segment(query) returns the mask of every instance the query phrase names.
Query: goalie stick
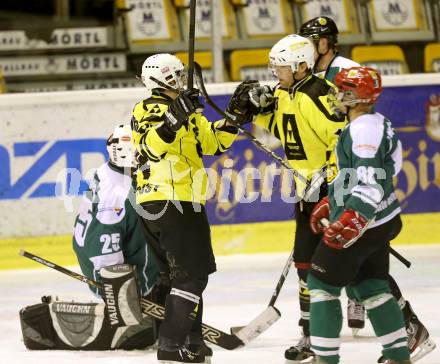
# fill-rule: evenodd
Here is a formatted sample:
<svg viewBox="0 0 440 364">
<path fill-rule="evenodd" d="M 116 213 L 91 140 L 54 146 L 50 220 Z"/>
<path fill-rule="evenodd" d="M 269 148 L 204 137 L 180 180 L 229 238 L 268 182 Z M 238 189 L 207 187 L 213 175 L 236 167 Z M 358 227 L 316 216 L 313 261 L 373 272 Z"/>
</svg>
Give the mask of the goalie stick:
<svg viewBox="0 0 440 364">
<path fill-rule="evenodd" d="M 233 350 L 242 346 L 245 344 L 243 340 L 234 335 L 231 335 L 206 324 L 202 324 L 202 332 L 204 340 L 228 350 Z M 20 250 L 19 255 L 25 257 L 43 265 L 58 271 L 71 277 L 98 288 L 103 288 L 103 285 L 80 274 L 58 265 L 24 250 Z M 149 316 L 153 317 L 160 320 L 164 319 L 165 308 L 163 306 L 142 297 L 141 304 L 142 312 Z M 245 337 L 247 343 L 249 340 Z"/>
</svg>

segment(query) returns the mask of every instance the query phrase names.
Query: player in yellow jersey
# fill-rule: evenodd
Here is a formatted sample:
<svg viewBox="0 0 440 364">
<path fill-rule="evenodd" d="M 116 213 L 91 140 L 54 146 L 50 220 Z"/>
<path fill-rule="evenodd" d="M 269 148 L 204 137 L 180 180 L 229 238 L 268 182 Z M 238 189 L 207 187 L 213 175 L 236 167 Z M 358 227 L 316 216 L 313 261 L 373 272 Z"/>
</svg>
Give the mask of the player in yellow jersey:
<svg viewBox="0 0 440 364">
<path fill-rule="evenodd" d="M 142 67 L 142 80 L 149 94 L 147 98 L 136 104 L 133 111 L 132 125 L 137 164 L 136 202 L 140 207 L 140 213 L 160 268 L 161 275 L 169 278 L 171 287 L 165 303 L 165 319 L 160 327 L 159 336 L 158 359 L 163 362 L 203 363 L 206 356 L 212 356 L 212 350 L 204 345 L 201 337 L 202 305 L 202 294 L 208 282 L 208 275 L 217 270 L 211 244 L 210 229 L 204 206 L 208 181 L 201 155 L 217 155 L 227 150 L 236 138 L 237 128 L 221 120 L 211 124 L 201 113 L 202 107 L 198 99 L 198 90 L 193 89 L 185 90 L 186 74 L 183 63 L 171 54 L 156 54 L 146 59 Z"/>
<path fill-rule="evenodd" d="M 279 83 L 273 92 L 268 86 L 258 86 L 240 97 L 242 98 L 230 103 L 229 112 L 238 115 L 242 121 L 253 120 L 247 115 L 257 114 L 253 121 L 267 129 L 282 142 L 286 157 L 293 168 L 309 181 L 313 180 L 326 165 L 341 130 L 346 124 L 345 117 L 339 117 L 332 112 L 327 100 L 327 95 L 332 84 L 312 74 L 314 63 L 314 47 L 311 41 L 298 35 L 290 35 L 283 38 L 272 47 L 269 55 L 271 68 Z M 301 325 L 304 335 L 299 344 L 286 350 L 285 357 L 293 362 L 306 359 L 314 354 L 310 349 L 309 324 L 309 314 L 310 298 L 306 284 L 312 255 L 321 237 L 313 234 L 308 223 L 311 213 L 318 200 L 318 196 L 327 196 L 327 187 L 325 182 L 308 200 L 302 200 L 295 205 L 296 223 L 294 260 L 299 277 L 300 291 Z M 306 186 L 302 179 L 295 178 L 297 196 L 302 196 Z"/>
</svg>

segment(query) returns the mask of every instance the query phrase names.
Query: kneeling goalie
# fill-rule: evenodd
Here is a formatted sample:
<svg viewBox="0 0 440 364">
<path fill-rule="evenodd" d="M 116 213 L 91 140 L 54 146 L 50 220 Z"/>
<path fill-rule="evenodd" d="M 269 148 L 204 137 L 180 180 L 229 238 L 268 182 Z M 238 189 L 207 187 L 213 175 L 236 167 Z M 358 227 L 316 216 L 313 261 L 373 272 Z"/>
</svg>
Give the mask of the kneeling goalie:
<svg viewBox="0 0 440 364">
<path fill-rule="evenodd" d="M 26 307 L 20 311 L 20 316 L 24 341 L 27 348 L 36 350 L 49 349 L 82 350 L 141 349 L 153 345 L 157 338 L 155 322 L 150 317 L 142 315 L 139 302 L 140 296 L 151 295 L 158 276 L 158 272 L 147 245 L 142 224 L 129 199 L 132 188 L 131 170 L 132 164 L 131 129 L 129 125 L 118 125 L 106 143 L 110 160 L 97 169 L 75 221 L 73 241 L 73 246 L 83 273 L 90 279 L 103 283 L 105 288 L 101 291 L 94 287 L 89 286 L 97 296 L 103 298 L 106 303 L 91 303 L 61 302 L 44 296 L 42 303 Z"/>
</svg>

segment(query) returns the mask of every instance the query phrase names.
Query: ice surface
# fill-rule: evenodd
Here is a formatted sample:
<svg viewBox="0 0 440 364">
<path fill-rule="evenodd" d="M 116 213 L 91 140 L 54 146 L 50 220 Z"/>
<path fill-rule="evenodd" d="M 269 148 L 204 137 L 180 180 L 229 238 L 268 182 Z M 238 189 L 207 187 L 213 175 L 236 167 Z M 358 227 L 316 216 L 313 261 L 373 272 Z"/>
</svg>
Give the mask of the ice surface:
<svg viewBox="0 0 440 364">
<path fill-rule="evenodd" d="M 39 363 L 74 364 L 103 363 L 101 364 L 156 363 L 156 355 L 154 350 L 138 351 L 78 352 L 60 351 L 28 351 L 22 341 L 18 312 L 24 306 L 38 303 L 42 295 L 57 295 L 61 298 L 80 300 L 84 302 L 96 300 L 88 290 L 85 284 L 48 268 L 43 268 L 32 270 L 0 271 L 0 330 L 0 363 L 8 364 L 12 363 L 29 364 Z M 241 255 L 217 258 L 218 272 L 211 276 L 205 296 L 205 323 L 228 332 L 230 327 L 246 324 L 263 311 L 268 302 L 289 254 L 275 254 Z M 434 341 L 440 346 L 440 316 L 439 312 L 440 288 L 440 245 L 420 246 L 398 246 L 397 250 L 413 262 L 413 266 L 409 270 L 392 257 L 391 272 L 400 285 L 405 297 L 409 300 L 422 322 L 427 326 Z M 293 269 L 287 279 L 276 306 L 282 313 L 281 319 L 268 330 L 246 347 L 230 352 L 214 346 L 213 364 L 284 364 L 284 350 L 299 339 L 297 291 L 296 275 Z M 374 364 L 380 354 L 380 347 L 373 335 L 371 327 L 367 321 L 367 327 L 360 332 L 361 337 L 354 339 L 344 323 L 341 353 L 341 364 Z M 440 347 L 418 362 L 422 364 L 440 364 Z M 343 297 L 343 309 L 345 314 L 346 308 L 345 297 Z"/>
</svg>

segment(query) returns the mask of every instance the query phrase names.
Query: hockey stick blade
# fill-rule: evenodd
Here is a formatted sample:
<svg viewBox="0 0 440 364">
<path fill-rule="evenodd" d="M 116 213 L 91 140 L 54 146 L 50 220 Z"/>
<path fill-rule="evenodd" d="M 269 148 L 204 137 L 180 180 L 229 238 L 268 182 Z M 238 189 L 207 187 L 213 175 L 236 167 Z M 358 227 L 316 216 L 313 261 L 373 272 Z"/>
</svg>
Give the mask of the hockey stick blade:
<svg viewBox="0 0 440 364">
<path fill-rule="evenodd" d="M 236 335 L 240 340 L 246 344 L 253 340 L 270 327 L 281 317 L 281 312 L 273 306 L 268 306 L 265 311 L 258 316 L 247 325 L 237 332 Z"/>
<path fill-rule="evenodd" d="M 244 345 L 244 343 L 236 336 L 227 334 L 208 325 L 202 324 L 203 337 L 205 340 L 217 345 L 228 350 L 233 350 Z M 54 263 L 21 249 L 19 255 L 32 260 L 38 263 L 50 268 L 95 287 L 99 288 L 103 288 L 102 284 Z M 153 317 L 160 320 L 163 320 L 165 316 L 165 308 L 159 304 L 155 303 L 144 298 L 140 300 L 142 312 L 149 316 Z"/>
<path fill-rule="evenodd" d="M 203 339 L 211 343 L 221 347 L 228 350 L 233 350 L 245 345 L 244 342 L 235 335 L 228 334 L 206 324 L 202 323 L 202 329 Z M 165 315 L 165 308 L 162 306 L 146 299 L 142 297 L 141 302 L 142 312 L 159 320 L 163 320 Z"/>
</svg>

